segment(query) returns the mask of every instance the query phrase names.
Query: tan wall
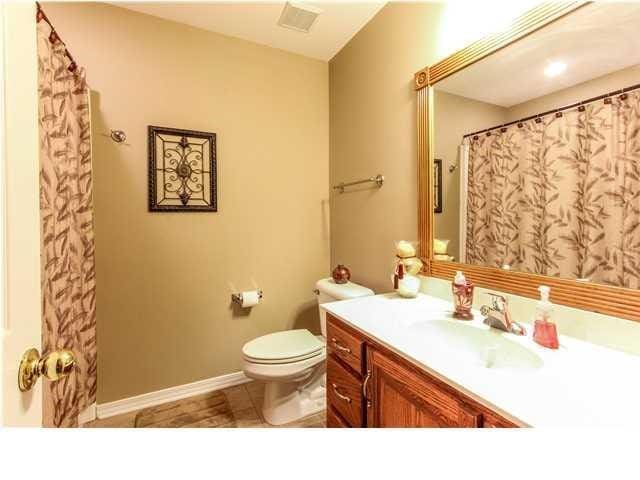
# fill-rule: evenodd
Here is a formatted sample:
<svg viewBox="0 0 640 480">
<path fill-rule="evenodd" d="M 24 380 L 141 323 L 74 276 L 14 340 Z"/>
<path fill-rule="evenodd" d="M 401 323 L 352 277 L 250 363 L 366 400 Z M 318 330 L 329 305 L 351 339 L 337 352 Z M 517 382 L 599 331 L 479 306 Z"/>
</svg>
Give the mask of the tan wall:
<svg viewBox="0 0 640 480">
<path fill-rule="evenodd" d="M 550 110 L 592 98 L 609 92 L 640 83 L 640 65 L 631 67 L 596 78 L 550 94 L 507 108 L 506 121 L 513 121 Z"/>
<path fill-rule="evenodd" d="M 435 157 L 443 160 L 442 182 L 443 186 L 443 213 L 435 213 L 435 237 L 441 239 L 449 239 L 448 254 L 454 256 L 456 260 L 460 260 L 459 249 L 460 195 L 460 169 L 456 168 L 451 174 L 447 168 L 451 165 L 458 165 L 458 148 L 462 141 L 464 134 L 482 129 L 489 125 L 497 125 L 505 122 L 506 108 L 437 90 L 437 87 L 434 98 L 434 121 Z"/>
<path fill-rule="evenodd" d="M 389 3 L 330 61 L 330 144 L 330 184 L 364 178 L 380 173 L 386 177 L 386 184 L 380 189 L 351 191 L 342 195 L 332 193 L 331 214 L 332 265 L 340 261 L 352 269 L 352 279 L 379 292 L 389 291 L 395 239 L 417 239 L 417 223 L 416 96 L 413 86 L 413 73 L 436 60 L 436 35 L 444 5 L 437 3 L 406 4 Z"/>
<path fill-rule="evenodd" d="M 86 69 L 92 90 L 96 239 L 99 370 L 99 403 L 237 371 L 241 369 L 241 347 L 246 341 L 269 332 L 296 327 L 319 329 L 314 282 L 329 273 L 328 179 L 328 64 L 103 4 L 45 4 L 45 10 L 77 60 Z M 218 143 L 218 213 L 147 213 L 147 128 L 148 124 L 216 132 Z M 252 288 L 252 280 L 264 290 L 264 302 L 245 316 L 230 307 L 230 285 L 239 290 Z M 129 145 L 120 147 L 101 135 L 113 128 L 126 131 Z"/>
</svg>

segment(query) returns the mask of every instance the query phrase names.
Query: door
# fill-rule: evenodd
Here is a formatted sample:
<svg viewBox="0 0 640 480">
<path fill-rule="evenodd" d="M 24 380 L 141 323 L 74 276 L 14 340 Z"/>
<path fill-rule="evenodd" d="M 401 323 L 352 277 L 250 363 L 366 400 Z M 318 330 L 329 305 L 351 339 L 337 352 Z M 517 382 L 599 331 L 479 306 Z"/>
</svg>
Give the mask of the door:
<svg viewBox="0 0 640 480">
<path fill-rule="evenodd" d="M 472 412 L 454 396 L 446 392 L 428 377 L 417 372 L 407 365 L 373 348 L 368 347 L 367 368 L 371 372 L 367 388 L 367 397 L 371 400 L 367 408 L 367 427 L 394 427 L 398 428 L 415 427 L 478 427 L 480 422 L 480 415 Z"/>
<path fill-rule="evenodd" d="M 0 328 L 0 357 L 2 361 L 0 380 L 0 424 L 13 426 L 40 426 L 42 422 L 42 381 L 38 381 L 32 390 L 21 394 L 17 384 L 19 362 L 26 349 L 41 347 L 40 278 L 39 162 L 37 52 L 35 15 L 35 3 L 0 3 L 0 17 L 2 60 L 2 73 L 0 80 L 0 123 L 3 127 L 0 132 L 1 165 L 0 170 L 0 240 L 3 252 L 0 274 L 0 295 L 2 318 Z"/>
</svg>

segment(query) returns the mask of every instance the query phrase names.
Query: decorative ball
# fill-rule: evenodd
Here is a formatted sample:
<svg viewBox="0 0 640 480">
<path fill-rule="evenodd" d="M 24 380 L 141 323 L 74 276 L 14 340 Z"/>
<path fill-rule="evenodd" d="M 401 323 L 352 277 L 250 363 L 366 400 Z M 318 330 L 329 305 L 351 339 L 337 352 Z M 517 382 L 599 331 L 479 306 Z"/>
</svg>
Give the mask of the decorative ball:
<svg viewBox="0 0 640 480">
<path fill-rule="evenodd" d="M 332 277 L 337 284 L 345 284 L 350 280 L 351 276 L 349 269 L 345 265 L 340 264 L 335 267 L 332 273 Z"/>
</svg>

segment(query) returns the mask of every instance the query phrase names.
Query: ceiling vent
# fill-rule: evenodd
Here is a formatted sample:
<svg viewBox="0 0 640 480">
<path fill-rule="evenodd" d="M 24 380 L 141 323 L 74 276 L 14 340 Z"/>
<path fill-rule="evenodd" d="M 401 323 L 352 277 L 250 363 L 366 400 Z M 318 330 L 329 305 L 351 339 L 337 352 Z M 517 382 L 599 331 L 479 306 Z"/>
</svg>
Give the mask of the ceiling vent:
<svg viewBox="0 0 640 480">
<path fill-rule="evenodd" d="M 284 7 L 280 17 L 278 21 L 278 25 L 302 32 L 308 33 L 318 17 L 322 10 L 308 5 L 287 2 Z"/>
</svg>

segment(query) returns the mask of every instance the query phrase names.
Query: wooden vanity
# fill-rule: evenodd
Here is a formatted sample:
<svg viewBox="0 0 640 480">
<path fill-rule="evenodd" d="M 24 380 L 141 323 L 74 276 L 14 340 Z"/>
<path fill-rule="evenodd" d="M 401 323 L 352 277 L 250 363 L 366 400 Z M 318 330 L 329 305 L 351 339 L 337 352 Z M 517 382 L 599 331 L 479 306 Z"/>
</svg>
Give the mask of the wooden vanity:
<svg viewBox="0 0 640 480">
<path fill-rule="evenodd" d="M 374 340 L 351 327 L 327 312 L 327 427 L 346 427 L 453 427 L 476 428 L 516 427 L 516 425 L 427 373 Z"/>
</svg>

